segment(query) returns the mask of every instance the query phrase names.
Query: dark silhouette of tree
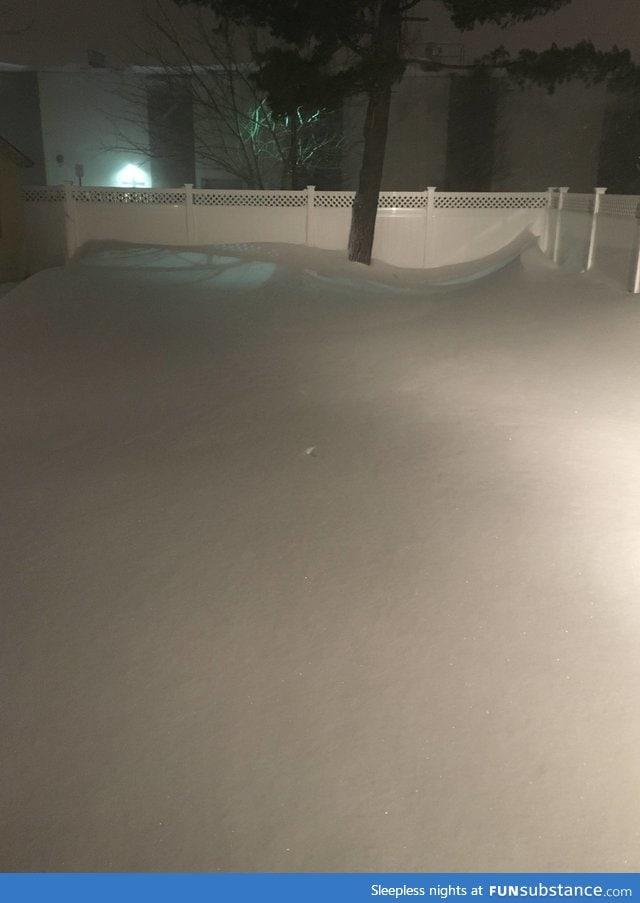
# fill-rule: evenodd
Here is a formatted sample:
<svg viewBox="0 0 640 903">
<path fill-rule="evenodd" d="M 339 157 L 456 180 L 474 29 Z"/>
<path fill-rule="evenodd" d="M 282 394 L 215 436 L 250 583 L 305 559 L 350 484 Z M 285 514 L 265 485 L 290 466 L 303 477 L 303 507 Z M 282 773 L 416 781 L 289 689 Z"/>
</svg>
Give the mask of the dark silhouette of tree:
<svg viewBox="0 0 640 903">
<path fill-rule="evenodd" d="M 347 95 L 364 94 L 367 99 L 362 162 L 353 210 L 348 253 L 351 260 L 370 263 L 387 137 L 392 88 L 402 78 L 407 62 L 421 63 L 426 71 L 503 70 L 517 85 L 538 84 L 552 92 L 559 83 L 579 78 L 591 85 L 607 80 L 623 85 L 639 79 L 628 50 L 598 51 L 591 42 L 583 41 L 573 47 L 560 48 L 555 45 L 544 51 L 521 50 L 514 58 L 502 47 L 472 64 L 450 64 L 437 61 L 406 58 L 402 32 L 405 21 L 428 21 L 428 17 L 412 15 L 420 0 L 230 0 L 174 0 L 179 5 L 191 3 L 209 7 L 223 20 L 266 30 L 280 43 L 253 57 L 257 67 L 254 79 L 265 90 L 269 105 L 276 115 L 289 115 L 296 106 L 315 106 L 329 109 Z M 571 0 L 439 0 L 458 29 L 465 32 L 485 23 L 505 27 L 551 13 L 568 4 Z"/>
</svg>

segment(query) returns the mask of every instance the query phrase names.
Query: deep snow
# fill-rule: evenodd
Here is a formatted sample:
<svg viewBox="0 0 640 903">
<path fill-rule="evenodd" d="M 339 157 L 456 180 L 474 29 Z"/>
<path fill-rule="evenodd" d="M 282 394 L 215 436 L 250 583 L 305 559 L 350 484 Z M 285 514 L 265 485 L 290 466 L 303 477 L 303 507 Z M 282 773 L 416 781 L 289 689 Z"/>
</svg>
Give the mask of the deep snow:
<svg viewBox="0 0 640 903">
<path fill-rule="evenodd" d="M 640 870 L 640 301 L 590 277 L 555 271 L 534 250 L 487 278 L 462 286 L 426 286 L 424 274 L 350 266 L 333 253 L 272 246 L 185 252 L 100 246 L 68 268 L 42 272 L 0 300 L 3 461 L 1 870 L 342 871 Z"/>
</svg>

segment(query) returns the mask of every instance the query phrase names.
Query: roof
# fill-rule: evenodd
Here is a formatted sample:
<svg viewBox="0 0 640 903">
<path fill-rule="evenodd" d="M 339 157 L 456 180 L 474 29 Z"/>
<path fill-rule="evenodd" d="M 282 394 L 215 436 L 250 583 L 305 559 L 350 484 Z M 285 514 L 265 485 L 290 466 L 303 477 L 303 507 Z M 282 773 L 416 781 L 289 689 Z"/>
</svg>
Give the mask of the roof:
<svg viewBox="0 0 640 903">
<path fill-rule="evenodd" d="M 0 136 L 0 158 L 8 159 L 20 167 L 28 167 L 33 166 L 33 161 L 15 147 L 5 139 Z"/>
</svg>

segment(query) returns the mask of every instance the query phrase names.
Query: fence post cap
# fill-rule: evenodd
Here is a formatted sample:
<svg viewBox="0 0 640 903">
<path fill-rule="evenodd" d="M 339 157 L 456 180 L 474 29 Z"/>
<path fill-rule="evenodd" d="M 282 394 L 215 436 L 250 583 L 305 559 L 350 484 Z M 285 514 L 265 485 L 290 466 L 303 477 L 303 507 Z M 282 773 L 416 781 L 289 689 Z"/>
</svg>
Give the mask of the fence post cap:
<svg viewBox="0 0 640 903">
<path fill-rule="evenodd" d="M 594 190 L 596 194 L 603 194 L 607 191 L 607 187 L 596 187 Z"/>
<path fill-rule="evenodd" d="M 566 193 L 569 191 L 569 187 L 560 187 L 559 186 L 558 191 L 562 193 Z"/>
</svg>

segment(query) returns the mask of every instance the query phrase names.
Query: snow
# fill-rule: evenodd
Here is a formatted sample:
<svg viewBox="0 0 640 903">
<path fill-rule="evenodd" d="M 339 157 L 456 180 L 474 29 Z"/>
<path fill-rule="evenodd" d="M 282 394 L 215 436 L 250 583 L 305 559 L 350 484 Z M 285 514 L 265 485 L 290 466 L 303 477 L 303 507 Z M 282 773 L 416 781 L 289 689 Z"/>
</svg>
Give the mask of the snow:
<svg viewBox="0 0 640 903">
<path fill-rule="evenodd" d="M 640 409 L 640 302 L 620 288 L 549 265 L 533 247 L 486 277 L 455 286 L 455 277 L 348 264 L 331 252 L 263 245 L 184 251 L 100 245 L 66 268 L 45 271 L 17 286 L 0 303 L 3 452 L 1 720 L 0 869 L 7 871 L 640 871 Z"/>
</svg>

